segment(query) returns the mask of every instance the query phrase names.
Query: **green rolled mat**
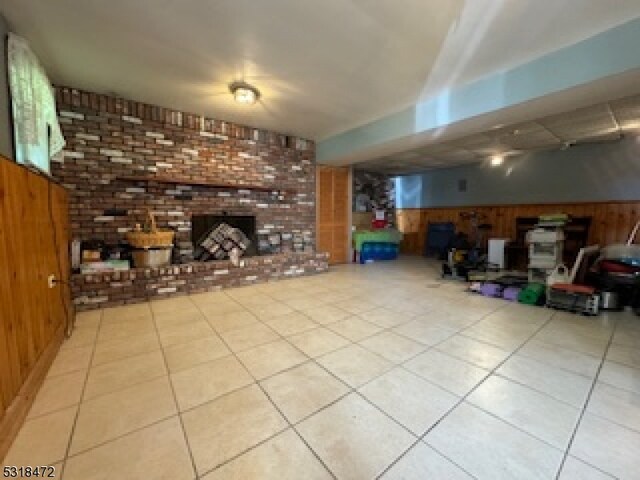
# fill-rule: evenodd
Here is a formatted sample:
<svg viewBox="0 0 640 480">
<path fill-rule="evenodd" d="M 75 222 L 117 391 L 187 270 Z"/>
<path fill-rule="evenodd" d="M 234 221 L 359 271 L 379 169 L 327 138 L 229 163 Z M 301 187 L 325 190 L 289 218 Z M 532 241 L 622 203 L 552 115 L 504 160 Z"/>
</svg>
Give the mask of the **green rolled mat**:
<svg viewBox="0 0 640 480">
<path fill-rule="evenodd" d="M 530 283 L 519 293 L 518 298 L 518 302 L 525 304 L 532 305 L 536 305 L 545 293 L 546 288 L 543 284 L 535 283 Z"/>
</svg>

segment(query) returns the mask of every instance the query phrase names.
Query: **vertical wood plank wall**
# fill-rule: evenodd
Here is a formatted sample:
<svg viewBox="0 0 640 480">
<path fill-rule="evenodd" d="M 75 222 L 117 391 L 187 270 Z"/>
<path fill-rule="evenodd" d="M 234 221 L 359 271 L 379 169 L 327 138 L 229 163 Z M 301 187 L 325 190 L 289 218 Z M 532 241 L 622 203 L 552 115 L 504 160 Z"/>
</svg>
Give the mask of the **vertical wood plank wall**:
<svg viewBox="0 0 640 480">
<path fill-rule="evenodd" d="M 55 354 L 63 336 L 67 315 L 73 314 L 68 283 L 49 288 L 46 280 L 51 273 L 64 282 L 69 282 L 70 267 L 68 255 L 69 231 L 67 194 L 65 189 L 45 178 L 0 156 L 0 423 L 0 460 L 4 457 L 12 439 L 19 428 Z"/>
<path fill-rule="evenodd" d="M 351 203 L 350 186 L 351 182 L 350 169 L 346 167 L 337 167 L 317 166 L 317 243 L 316 247 L 319 252 L 329 252 L 329 264 L 347 263 L 350 250 L 349 241 Z"/>
<path fill-rule="evenodd" d="M 483 222 L 493 225 L 488 236 L 502 238 L 515 238 L 516 217 L 534 217 L 544 213 L 562 212 L 576 216 L 592 216 L 592 222 L 589 233 L 589 244 L 625 243 L 633 227 L 640 218 L 640 201 L 618 202 L 537 204 L 452 207 L 413 209 L 401 209 L 397 211 L 398 228 L 405 233 L 402 249 L 403 253 L 422 254 L 424 246 L 428 222 L 454 222 L 457 231 L 469 233 L 469 222 L 460 218 L 460 213 L 475 210 L 487 216 Z"/>
</svg>

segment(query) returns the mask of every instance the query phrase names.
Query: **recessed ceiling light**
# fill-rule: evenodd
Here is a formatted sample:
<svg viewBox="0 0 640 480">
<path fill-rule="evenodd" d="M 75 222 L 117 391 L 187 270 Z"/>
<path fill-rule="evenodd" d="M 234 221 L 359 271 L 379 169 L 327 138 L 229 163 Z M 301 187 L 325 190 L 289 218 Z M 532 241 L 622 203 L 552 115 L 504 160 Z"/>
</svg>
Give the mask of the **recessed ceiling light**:
<svg viewBox="0 0 640 480">
<path fill-rule="evenodd" d="M 504 157 L 502 155 L 496 154 L 491 157 L 491 162 L 490 160 L 491 166 L 496 167 L 502 165 L 504 161 Z"/>
<path fill-rule="evenodd" d="M 255 104 L 260 97 L 260 93 L 258 89 L 244 82 L 234 82 L 228 86 L 230 91 L 234 96 L 236 102 L 241 104 L 250 105 Z"/>
</svg>

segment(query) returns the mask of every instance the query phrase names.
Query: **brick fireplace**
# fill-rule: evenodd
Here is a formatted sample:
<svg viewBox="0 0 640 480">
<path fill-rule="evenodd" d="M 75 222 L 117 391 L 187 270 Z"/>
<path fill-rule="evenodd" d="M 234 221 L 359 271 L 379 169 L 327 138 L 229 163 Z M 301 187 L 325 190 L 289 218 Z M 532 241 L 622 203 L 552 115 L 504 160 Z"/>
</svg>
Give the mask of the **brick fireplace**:
<svg viewBox="0 0 640 480">
<path fill-rule="evenodd" d="M 159 227 L 175 229 L 179 264 L 163 269 L 137 269 L 116 274 L 75 275 L 73 279 L 75 301 L 79 308 L 90 308 L 144 300 L 157 296 L 207 290 L 326 270 L 326 255 L 315 252 L 315 144 L 307 140 L 142 103 L 58 86 L 56 96 L 60 122 L 67 144 L 65 149 L 52 163 L 52 173 L 70 192 L 71 236 L 83 240 L 97 239 L 113 244 L 123 241 L 125 233 L 137 223 L 142 223 L 147 209 L 154 211 Z M 232 266 L 226 260 L 203 263 L 193 261 L 192 218 L 207 216 L 255 217 L 256 253 L 262 253 L 247 263 L 246 270 Z"/>
</svg>

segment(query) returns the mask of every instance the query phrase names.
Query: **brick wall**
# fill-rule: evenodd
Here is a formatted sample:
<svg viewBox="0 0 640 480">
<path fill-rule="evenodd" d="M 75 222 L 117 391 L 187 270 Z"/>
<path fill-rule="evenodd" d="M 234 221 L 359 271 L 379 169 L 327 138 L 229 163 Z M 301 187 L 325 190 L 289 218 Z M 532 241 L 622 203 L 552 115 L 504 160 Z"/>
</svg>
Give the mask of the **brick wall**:
<svg viewBox="0 0 640 480">
<path fill-rule="evenodd" d="M 64 151 L 52 163 L 52 174 L 70 190 L 70 213 L 72 236 L 82 239 L 98 238 L 114 244 L 137 222 L 142 224 L 147 207 L 155 212 L 160 227 L 177 229 L 177 241 L 186 242 L 190 241 L 190 218 L 192 214 L 256 215 L 257 230 L 262 233 L 280 233 L 300 250 L 313 251 L 315 231 L 315 145 L 310 141 L 145 104 L 77 90 L 59 87 L 56 92 L 60 123 L 67 143 Z M 174 185 L 126 181 L 121 176 L 157 176 L 238 185 L 239 189 L 219 188 L 189 185 Z M 274 187 L 273 191 L 256 191 L 241 188 L 244 186 Z M 114 210 L 125 210 L 126 216 L 113 216 Z"/>
<path fill-rule="evenodd" d="M 315 248 L 315 145 L 311 141 L 142 103 L 58 86 L 56 93 L 60 124 L 67 143 L 64 151 L 52 161 L 52 173 L 70 192 L 71 236 L 82 240 L 99 239 L 113 244 L 123 240 L 125 233 L 137 223 L 143 223 L 147 207 L 155 213 L 159 228 L 173 228 L 182 253 L 188 258 L 191 236 L 191 214 L 255 215 L 258 235 L 281 234 L 283 255 L 303 252 L 313 255 Z M 131 176 L 159 177 L 185 181 L 175 184 L 129 180 Z M 238 186 L 220 188 L 191 184 L 190 180 Z M 77 281 L 76 297 L 81 296 L 84 283 Z M 267 191 L 255 190 L 251 187 L 264 187 Z"/>
<path fill-rule="evenodd" d="M 290 253 L 277 255 L 257 256 L 246 259 L 244 268 L 234 267 L 228 260 L 177 265 L 159 268 L 144 268 L 121 272 L 105 273 L 86 275 L 77 274 L 72 276 L 72 287 L 75 294 L 74 302 L 78 310 L 85 310 L 137 302 L 152 298 L 159 298 L 214 290 L 323 272 L 328 269 L 328 253 Z"/>
</svg>

